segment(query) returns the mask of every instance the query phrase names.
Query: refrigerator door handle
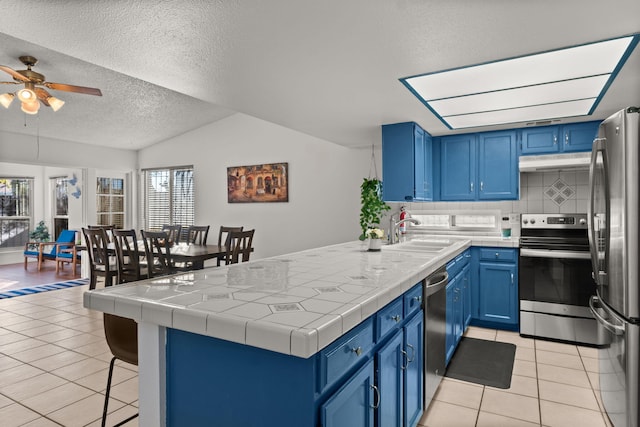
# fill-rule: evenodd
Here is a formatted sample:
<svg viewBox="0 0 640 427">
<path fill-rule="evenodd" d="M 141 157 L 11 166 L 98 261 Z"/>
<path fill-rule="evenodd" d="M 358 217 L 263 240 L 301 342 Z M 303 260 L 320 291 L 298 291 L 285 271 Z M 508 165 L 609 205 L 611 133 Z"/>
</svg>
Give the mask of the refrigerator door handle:
<svg viewBox="0 0 640 427">
<path fill-rule="evenodd" d="M 600 302 L 599 297 L 594 295 L 590 297 L 589 304 L 590 310 L 594 316 L 601 325 L 612 333 L 619 336 L 624 335 L 625 331 L 624 326 L 620 325 L 616 325 L 610 322 L 601 315 L 598 311 L 596 307 L 600 308 L 607 312 L 611 317 L 618 318 L 603 306 Z"/>
<path fill-rule="evenodd" d="M 593 143 L 589 173 L 589 199 L 587 220 L 588 222 L 588 234 L 592 265 L 592 276 L 597 286 L 602 286 L 606 284 L 606 272 L 600 270 L 599 259 L 599 251 L 598 242 L 602 237 L 595 232 L 602 229 L 599 223 L 600 219 L 596 217 L 595 206 L 595 197 L 596 187 L 595 183 L 596 167 L 598 153 L 602 153 L 603 165 L 605 177 L 604 178 L 604 184 L 605 200 L 608 199 L 608 175 L 606 160 L 606 151 L 605 144 L 606 138 L 596 138 Z M 605 212 L 605 217 L 607 216 L 609 212 Z M 606 240 L 605 245 L 610 244 Z M 604 209 L 608 210 L 607 205 Z M 595 229 L 598 224 L 598 230 Z"/>
</svg>

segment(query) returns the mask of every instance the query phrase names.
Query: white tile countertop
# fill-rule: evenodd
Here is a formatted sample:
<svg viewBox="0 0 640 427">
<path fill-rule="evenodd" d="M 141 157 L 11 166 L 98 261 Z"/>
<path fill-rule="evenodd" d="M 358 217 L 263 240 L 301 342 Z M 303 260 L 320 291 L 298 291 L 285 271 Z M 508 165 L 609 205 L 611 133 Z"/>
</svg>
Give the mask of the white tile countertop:
<svg viewBox="0 0 640 427">
<path fill-rule="evenodd" d="M 368 252 L 364 242 L 353 242 L 323 247 L 235 265 L 209 268 L 181 274 L 140 281 L 86 292 L 84 296 L 84 307 L 141 321 L 191 332 L 305 358 L 310 357 L 373 314 L 470 246 L 472 239 L 457 236 L 448 240 L 449 245 L 436 254 L 381 249 L 381 252 Z M 512 239 L 489 240 L 482 235 L 475 245 L 497 246 Z"/>
</svg>

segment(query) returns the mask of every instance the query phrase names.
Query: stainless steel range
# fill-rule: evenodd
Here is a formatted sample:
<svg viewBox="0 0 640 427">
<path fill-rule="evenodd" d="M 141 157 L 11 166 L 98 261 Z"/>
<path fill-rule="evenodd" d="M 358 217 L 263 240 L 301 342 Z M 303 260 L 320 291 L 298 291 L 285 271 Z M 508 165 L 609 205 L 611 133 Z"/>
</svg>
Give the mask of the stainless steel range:
<svg viewBox="0 0 640 427">
<path fill-rule="evenodd" d="M 586 214 L 522 214 L 519 267 L 520 335 L 591 345 L 600 345 L 596 321 L 589 309 L 589 297 L 594 294 L 596 287 L 592 274 Z"/>
</svg>

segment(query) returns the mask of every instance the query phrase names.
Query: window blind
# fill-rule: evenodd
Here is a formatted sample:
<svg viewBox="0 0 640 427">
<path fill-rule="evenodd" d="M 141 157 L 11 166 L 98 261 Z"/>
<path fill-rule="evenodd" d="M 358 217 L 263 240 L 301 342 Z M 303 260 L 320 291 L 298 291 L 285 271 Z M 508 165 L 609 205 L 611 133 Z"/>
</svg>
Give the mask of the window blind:
<svg viewBox="0 0 640 427">
<path fill-rule="evenodd" d="M 145 229 L 150 230 L 160 230 L 163 224 L 180 225 L 187 227 L 194 224 L 195 216 L 194 189 L 193 167 L 178 167 L 174 168 L 145 170 Z"/>
</svg>

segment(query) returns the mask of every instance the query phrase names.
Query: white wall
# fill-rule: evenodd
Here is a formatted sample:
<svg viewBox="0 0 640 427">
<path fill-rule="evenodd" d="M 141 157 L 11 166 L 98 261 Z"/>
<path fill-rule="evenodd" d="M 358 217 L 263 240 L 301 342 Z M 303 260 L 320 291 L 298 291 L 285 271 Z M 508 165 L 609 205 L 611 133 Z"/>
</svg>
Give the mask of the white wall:
<svg viewBox="0 0 640 427">
<path fill-rule="evenodd" d="M 140 169 L 168 166 L 194 165 L 196 199 L 196 223 L 211 225 L 209 241 L 216 241 L 219 225 L 238 225 L 256 229 L 252 259 L 261 258 L 324 245 L 356 240 L 359 234 L 360 186 L 362 179 L 369 174 L 371 149 L 350 149 L 242 114 L 238 113 L 227 118 L 140 151 L 138 160 Z M 289 162 L 289 203 L 227 203 L 227 167 L 279 162 Z M 378 149 L 376 155 L 379 171 L 381 155 Z"/>
</svg>

